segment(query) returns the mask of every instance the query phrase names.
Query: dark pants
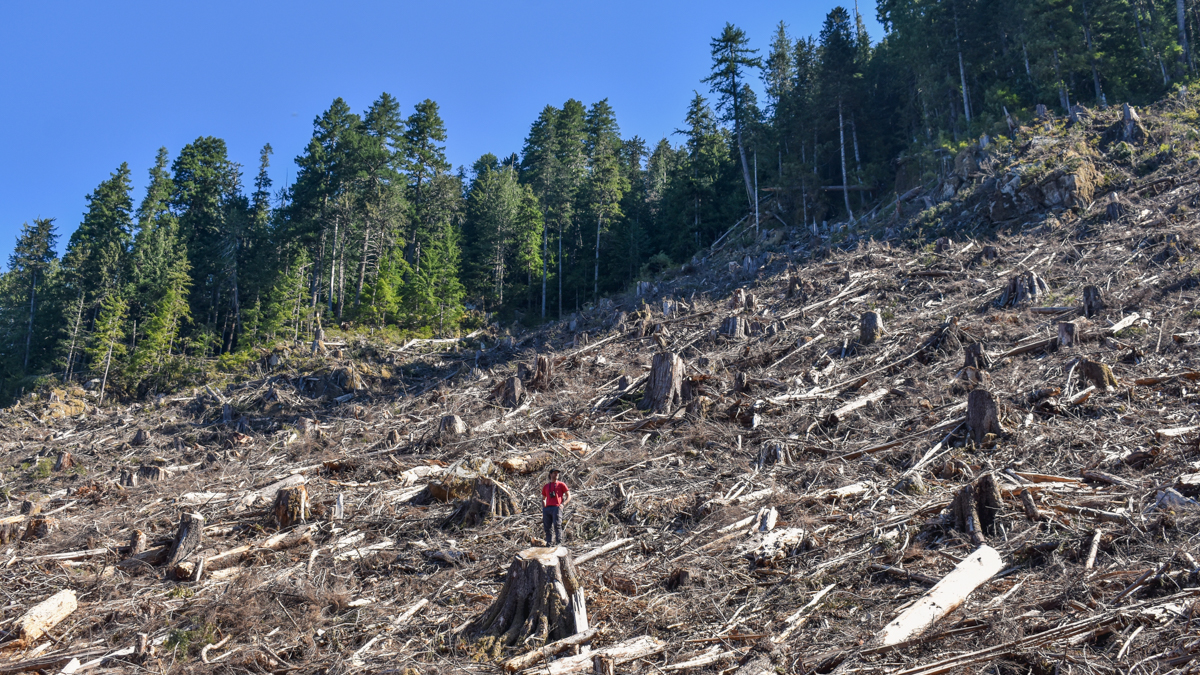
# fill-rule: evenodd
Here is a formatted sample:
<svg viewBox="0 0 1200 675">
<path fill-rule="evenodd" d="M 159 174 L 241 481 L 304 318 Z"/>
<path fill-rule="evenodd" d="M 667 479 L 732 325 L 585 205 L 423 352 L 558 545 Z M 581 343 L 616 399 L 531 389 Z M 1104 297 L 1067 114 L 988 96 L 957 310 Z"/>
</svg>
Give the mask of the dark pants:
<svg viewBox="0 0 1200 675">
<path fill-rule="evenodd" d="M 546 546 L 557 545 L 561 545 L 562 541 L 562 519 L 560 506 L 547 506 L 543 508 L 543 526 L 545 533 L 545 538 Z M 551 536 L 553 532 L 554 537 L 553 542 Z"/>
</svg>

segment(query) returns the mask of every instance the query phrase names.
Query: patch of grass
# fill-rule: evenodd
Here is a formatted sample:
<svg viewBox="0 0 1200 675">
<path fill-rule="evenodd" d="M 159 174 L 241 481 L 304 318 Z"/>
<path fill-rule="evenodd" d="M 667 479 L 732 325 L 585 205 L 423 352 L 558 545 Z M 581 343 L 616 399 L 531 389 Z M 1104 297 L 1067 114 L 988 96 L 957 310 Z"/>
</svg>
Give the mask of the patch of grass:
<svg viewBox="0 0 1200 675">
<path fill-rule="evenodd" d="M 195 591 L 190 587 L 179 585 L 181 586 L 177 586 L 168 593 L 168 597 L 175 599 L 184 598 L 190 598 L 195 595 Z"/>
<path fill-rule="evenodd" d="M 198 649 L 215 642 L 216 625 L 207 624 L 202 628 L 196 628 L 188 630 L 182 629 L 174 629 L 170 631 L 164 645 L 164 652 L 175 653 L 179 660 L 187 660 L 190 650 L 194 648 Z"/>
<path fill-rule="evenodd" d="M 43 458 L 37 462 L 31 473 L 31 477 L 37 480 L 41 480 L 49 478 L 52 472 L 53 464 L 53 460 L 49 458 Z"/>
</svg>

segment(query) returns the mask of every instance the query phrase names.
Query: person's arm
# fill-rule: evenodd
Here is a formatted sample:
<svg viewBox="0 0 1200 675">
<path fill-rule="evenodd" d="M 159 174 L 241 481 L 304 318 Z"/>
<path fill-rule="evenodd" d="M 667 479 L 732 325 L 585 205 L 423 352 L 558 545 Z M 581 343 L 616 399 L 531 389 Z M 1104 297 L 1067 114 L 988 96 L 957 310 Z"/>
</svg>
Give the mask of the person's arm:
<svg viewBox="0 0 1200 675">
<path fill-rule="evenodd" d="M 562 505 L 564 507 L 568 505 L 571 499 L 571 495 L 569 490 L 564 483 L 564 488 Z"/>
</svg>

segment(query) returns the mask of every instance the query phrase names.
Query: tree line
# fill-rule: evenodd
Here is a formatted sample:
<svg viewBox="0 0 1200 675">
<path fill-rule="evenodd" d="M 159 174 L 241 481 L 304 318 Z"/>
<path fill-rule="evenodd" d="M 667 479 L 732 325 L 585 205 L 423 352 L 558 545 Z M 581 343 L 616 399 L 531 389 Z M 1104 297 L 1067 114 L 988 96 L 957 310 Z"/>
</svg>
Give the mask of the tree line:
<svg viewBox="0 0 1200 675">
<path fill-rule="evenodd" d="M 608 100 L 547 105 L 533 121 L 519 154 L 486 155 L 456 171 L 446 158 L 447 131 L 434 100 L 420 101 L 405 115 L 398 100 L 385 93 L 359 114 L 340 98 L 316 118 L 293 183 L 275 190 L 268 175 L 273 149 L 265 144 L 251 185 L 219 137 L 199 137 L 173 157 L 161 148 L 136 207 L 128 166 L 122 163 L 88 195 L 86 211 L 59 258 L 56 220 L 36 218 L 23 226 L 0 282 L 0 400 L 45 380 L 97 379 L 128 397 L 169 390 L 219 363 L 237 363 L 272 343 L 310 339 L 317 329 L 345 322 L 399 336 L 446 336 L 493 321 L 533 324 L 562 317 L 632 282 L 686 261 L 743 218 L 790 227 L 857 218 L 884 201 L 897 185 L 897 160 L 955 149 L 981 133 L 1005 134 L 1008 115 L 1026 118 L 1038 103 L 1067 112 L 1071 106 L 1151 101 L 1195 76 L 1194 37 L 1200 26 L 1200 7 L 1176 0 L 879 0 L 876 11 L 885 33 L 873 42 L 856 7 L 830 10 L 817 36 L 793 37 L 781 21 L 762 50 L 730 23 L 710 41 L 711 74 L 699 84 L 673 135 L 653 143 L 623 135 Z"/>
</svg>

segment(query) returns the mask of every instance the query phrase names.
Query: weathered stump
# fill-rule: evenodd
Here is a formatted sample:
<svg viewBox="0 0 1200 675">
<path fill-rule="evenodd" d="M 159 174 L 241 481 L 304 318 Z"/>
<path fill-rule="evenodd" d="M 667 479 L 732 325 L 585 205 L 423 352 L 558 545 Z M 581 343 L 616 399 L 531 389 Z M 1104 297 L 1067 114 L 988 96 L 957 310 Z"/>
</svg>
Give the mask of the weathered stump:
<svg viewBox="0 0 1200 675">
<path fill-rule="evenodd" d="M 309 506 L 306 485 L 299 485 L 280 489 L 276 494 L 273 507 L 273 512 L 276 523 L 280 529 L 284 529 L 294 524 L 306 522 L 309 516 Z"/>
<path fill-rule="evenodd" d="M 864 345 L 870 345 L 880 338 L 885 329 L 882 317 L 876 311 L 867 311 L 861 317 L 859 323 L 860 336 L 859 337 L 859 344 Z"/>
<path fill-rule="evenodd" d="M 986 435 L 991 434 L 1000 435 L 1003 431 L 999 422 L 997 406 L 991 394 L 986 389 L 975 389 L 968 395 L 967 422 L 973 439 L 977 445 L 983 445 Z"/>
<path fill-rule="evenodd" d="M 747 304 L 747 294 L 745 290 L 739 287 L 731 296 L 727 305 L 729 309 L 733 309 L 735 310 L 745 308 Z"/>
<path fill-rule="evenodd" d="M 520 511 L 516 496 L 505 486 L 488 477 L 480 476 L 475 479 L 471 498 L 460 501 L 455 510 L 442 524 L 443 528 L 454 527 L 468 528 L 486 523 L 491 517 L 505 517 L 515 515 Z"/>
<path fill-rule="evenodd" d="M 1105 208 L 1106 216 L 1110 221 L 1117 221 L 1121 218 L 1126 215 L 1127 211 L 1125 204 L 1115 192 L 1110 194 Z"/>
<path fill-rule="evenodd" d="M 18 539 L 26 518 L 27 517 L 18 515 L 9 517 L 0 518 L 0 545 L 7 544 Z"/>
<path fill-rule="evenodd" d="M 439 422 L 438 435 L 444 438 L 455 438 L 464 436 L 467 432 L 467 427 L 465 421 L 457 415 L 446 415 L 441 418 Z"/>
<path fill-rule="evenodd" d="M 1094 285 L 1084 287 L 1083 296 L 1084 313 L 1089 319 L 1105 308 L 1100 289 Z"/>
<path fill-rule="evenodd" d="M 70 452 L 64 451 L 58 455 L 54 468 L 54 471 L 59 472 L 69 470 L 74 466 L 74 461 Z"/>
<path fill-rule="evenodd" d="M 935 252 L 941 254 L 954 250 L 952 248 L 953 242 L 947 237 L 939 237 L 935 242 Z"/>
<path fill-rule="evenodd" d="M 756 460 L 755 465 L 759 468 L 764 468 L 774 465 L 790 466 L 792 462 L 789 450 L 784 443 L 777 441 L 773 441 L 763 445 Z"/>
<path fill-rule="evenodd" d="M 529 383 L 529 388 L 543 391 L 549 388 L 554 376 L 554 368 L 553 361 L 548 355 L 538 355 L 535 360 L 534 371 Z"/>
<path fill-rule="evenodd" d="M 497 389 L 496 396 L 504 407 L 515 408 L 519 405 L 524 394 L 524 387 L 519 377 L 514 376 L 506 379 Z"/>
<path fill-rule="evenodd" d="M 978 511 L 980 524 L 984 533 L 995 533 L 998 518 L 1003 509 L 1003 502 L 997 481 L 993 473 L 986 473 L 975 482 L 975 493 L 976 507 Z"/>
<path fill-rule="evenodd" d="M 150 435 L 143 429 L 139 429 L 135 434 L 131 441 L 131 445 L 136 446 L 144 446 L 150 444 Z"/>
<path fill-rule="evenodd" d="M 974 368 L 981 371 L 990 369 L 992 365 L 991 358 L 984 349 L 982 343 L 976 342 L 967 346 L 964 351 L 964 368 Z"/>
<path fill-rule="evenodd" d="M 662 352 L 654 356 L 643 398 L 639 405 L 640 409 L 661 413 L 682 404 L 682 388 L 684 365 L 681 357 L 669 352 Z"/>
<path fill-rule="evenodd" d="M 978 511 L 976 504 L 974 487 L 968 484 L 959 490 L 952 502 L 951 507 L 957 528 L 968 535 L 973 545 L 978 546 L 985 543 L 986 539 L 983 534 Z"/>
<path fill-rule="evenodd" d="M 1044 280 L 1033 271 L 1026 271 L 1012 277 L 1001 296 L 999 303 L 1000 307 L 1010 306 L 1015 307 L 1023 306 L 1035 303 L 1044 293 L 1048 292 L 1048 286 Z"/>
<path fill-rule="evenodd" d="M 747 327 L 745 319 L 738 316 L 730 316 L 724 320 L 720 329 L 721 334 L 736 340 L 744 339 L 746 337 Z"/>
<path fill-rule="evenodd" d="M 173 569 L 201 548 L 205 518 L 199 514 L 186 512 L 181 514 L 175 537 L 168 549 L 166 562 L 169 568 Z"/>
<path fill-rule="evenodd" d="M 999 488 L 993 474 L 983 474 L 973 485 L 968 484 L 959 490 L 951 504 L 957 528 L 969 536 L 973 545 L 980 545 L 986 542 L 985 534 L 996 532 L 997 519 L 1003 508 L 1003 502 Z"/>
<path fill-rule="evenodd" d="M 135 530 L 130 537 L 129 550 L 125 558 L 131 558 L 140 555 L 146 551 L 148 543 L 147 535 L 142 530 Z"/>
<path fill-rule="evenodd" d="M 998 248 L 992 245 L 987 245 L 982 248 L 980 254 L 980 260 L 987 262 L 993 262 L 1000 257 L 1000 252 Z"/>
<path fill-rule="evenodd" d="M 1072 321 L 1070 322 L 1060 322 L 1057 327 L 1058 346 L 1061 348 L 1072 348 L 1082 335 L 1077 322 Z"/>
<path fill-rule="evenodd" d="M 125 469 L 120 472 L 119 484 L 123 487 L 138 487 L 139 481 L 138 472 Z"/>
<path fill-rule="evenodd" d="M 1097 361 L 1087 360 L 1083 360 L 1081 372 L 1084 378 L 1091 382 L 1096 388 L 1106 390 L 1116 388 L 1119 384 L 1112 371 L 1111 367 L 1106 364 Z"/>
<path fill-rule="evenodd" d="M 150 465 L 142 465 L 137 472 L 137 477 L 139 481 L 157 482 L 165 480 L 171 477 L 170 471 L 162 467 Z M 136 487 L 137 482 L 133 483 Z"/>
<path fill-rule="evenodd" d="M 482 639 L 484 650 L 498 654 L 504 647 L 513 645 L 538 646 L 565 638 L 588 629 L 588 620 L 583 591 L 569 551 L 566 547 L 535 547 L 518 552 L 509 568 L 504 586 L 488 609 L 468 625 L 465 633 Z"/>
<path fill-rule="evenodd" d="M 59 522 L 56 518 L 45 516 L 37 516 L 30 520 L 23 537 L 23 540 L 29 540 L 44 539 L 54 533 L 59 528 Z"/>
</svg>

